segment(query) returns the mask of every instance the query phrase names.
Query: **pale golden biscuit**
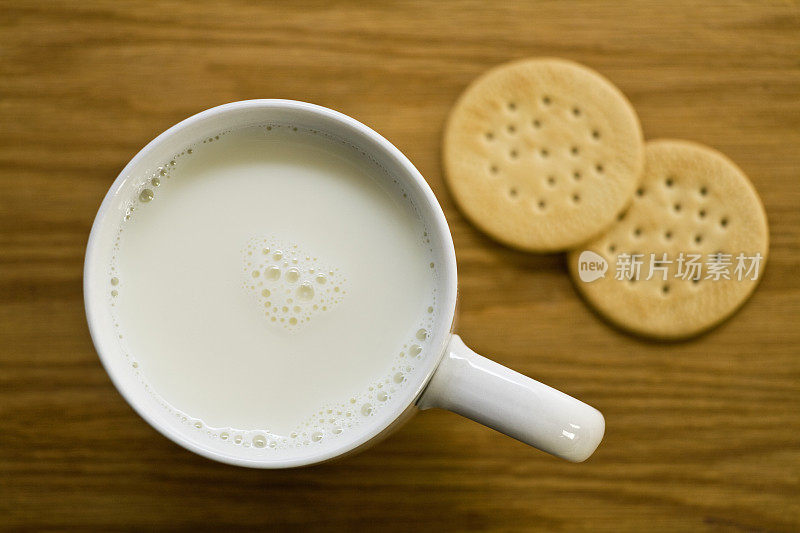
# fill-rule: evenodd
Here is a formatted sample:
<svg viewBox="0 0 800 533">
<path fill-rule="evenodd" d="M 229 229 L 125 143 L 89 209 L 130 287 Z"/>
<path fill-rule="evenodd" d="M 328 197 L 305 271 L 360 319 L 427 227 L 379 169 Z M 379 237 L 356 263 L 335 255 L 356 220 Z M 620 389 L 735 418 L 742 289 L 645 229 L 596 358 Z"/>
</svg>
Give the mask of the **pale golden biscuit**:
<svg viewBox="0 0 800 533">
<path fill-rule="evenodd" d="M 549 252 L 569 249 L 601 232 L 630 201 L 639 179 L 644 159 L 642 133 L 636 113 L 626 98 L 614 85 L 594 71 L 575 63 L 558 59 L 529 59 L 505 64 L 486 73 L 473 82 L 460 98 L 451 113 L 444 134 L 443 161 L 447 182 L 460 208 L 475 225 L 494 238 L 508 245 L 530 251 Z"/>
<path fill-rule="evenodd" d="M 605 234 L 571 252 L 568 257 L 569 267 L 575 284 L 589 303 L 608 319 L 622 328 L 642 335 L 665 339 L 680 339 L 698 334 L 721 322 L 742 305 L 752 292 L 763 275 L 768 249 L 768 226 L 765 212 L 756 190 L 742 171 L 724 155 L 710 148 L 686 141 L 660 140 L 647 143 L 644 174 L 631 206 Z M 604 277 L 588 282 L 581 279 L 595 277 L 586 272 L 593 267 L 584 261 L 580 266 L 579 259 L 584 249 L 596 252 L 608 260 L 608 269 Z M 628 280 L 634 270 L 634 254 L 642 254 L 639 280 Z M 693 265 L 699 263 L 700 273 Z"/>
</svg>

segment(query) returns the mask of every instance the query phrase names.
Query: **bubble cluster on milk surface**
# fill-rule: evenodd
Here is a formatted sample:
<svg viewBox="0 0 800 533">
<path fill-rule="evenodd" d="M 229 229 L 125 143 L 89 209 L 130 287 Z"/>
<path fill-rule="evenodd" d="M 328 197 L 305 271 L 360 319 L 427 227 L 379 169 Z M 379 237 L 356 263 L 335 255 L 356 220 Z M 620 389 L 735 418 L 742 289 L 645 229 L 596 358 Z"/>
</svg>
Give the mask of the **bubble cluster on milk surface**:
<svg viewBox="0 0 800 533">
<path fill-rule="evenodd" d="M 316 316 L 330 311 L 341 302 L 347 293 L 346 280 L 337 267 L 325 264 L 310 252 L 304 250 L 297 244 L 282 243 L 274 238 L 254 238 L 243 249 L 243 269 L 244 279 L 242 286 L 251 291 L 260 310 L 268 321 L 290 331 L 295 331 L 307 324 Z"/>
</svg>

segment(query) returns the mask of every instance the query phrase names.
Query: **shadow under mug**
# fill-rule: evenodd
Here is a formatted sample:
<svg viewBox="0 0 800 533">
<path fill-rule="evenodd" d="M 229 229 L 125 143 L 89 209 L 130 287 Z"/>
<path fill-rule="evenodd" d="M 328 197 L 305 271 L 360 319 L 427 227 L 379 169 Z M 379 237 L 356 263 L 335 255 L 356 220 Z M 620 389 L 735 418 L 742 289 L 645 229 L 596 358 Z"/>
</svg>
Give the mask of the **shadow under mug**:
<svg viewBox="0 0 800 533">
<path fill-rule="evenodd" d="M 235 102 L 210 109 L 188 118 L 161 134 L 138 153 L 121 172 L 104 198 L 93 225 L 87 247 L 84 270 L 84 295 L 88 324 L 95 347 L 104 366 L 118 390 L 133 408 L 157 430 L 181 446 L 212 459 L 236 465 L 263 468 L 286 468 L 322 462 L 364 449 L 397 428 L 419 409 L 440 408 L 447 409 L 495 429 L 534 447 L 570 461 L 579 462 L 588 458 L 600 443 L 606 423 L 599 411 L 567 395 L 483 357 L 470 350 L 452 330 L 456 308 L 457 280 L 455 252 L 450 231 L 439 203 L 421 174 L 399 150 L 376 132 L 350 117 L 326 108 L 298 101 L 266 99 Z M 402 183 L 428 230 L 440 274 L 437 287 L 441 311 L 430 333 L 432 352 L 409 378 L 410 382 L 387 409 L 348 436 L 337 440 L 335 445 L 310 449 L 291 457 L 251 456 L 230 447 L 216 446 L 202 440 L 156 404 L 131 372 L 117 339 L 107 304 L 107 272 L 118 223 L 126 199 L 136 187 L 144 169 L 153 168 L 187 145 L 221 130 L 265 122 L 288 123 L 324 132 L 349 144 L 366 154 Z"/>
</svg>

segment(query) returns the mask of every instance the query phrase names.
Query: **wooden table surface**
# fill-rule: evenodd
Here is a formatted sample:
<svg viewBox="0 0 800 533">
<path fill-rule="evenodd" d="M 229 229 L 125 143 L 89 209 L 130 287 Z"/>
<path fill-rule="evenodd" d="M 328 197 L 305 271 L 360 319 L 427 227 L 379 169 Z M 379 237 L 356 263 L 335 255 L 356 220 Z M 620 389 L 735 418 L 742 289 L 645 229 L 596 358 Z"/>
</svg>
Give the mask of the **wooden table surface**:
<svg viewBox="0 0 800 533">
<path fill-rule="evenodd" d="M 0 9 L 0 529 L 61 529 L 214 528 L 392 530 L 798 531 L 800 522 L 800 6 L 789 2 L 599 4 L 594 2 L 269 3 L 222 0 L 211 2 L 2 2 Z M 256 471 L 217 464 L 183 450 L 155 432 L 126 405 L 100 366 L 85 325 L 81 287 L 83 254 L 93 217 L 107 188 L 128 160 L 155 135 L 187 116 L 227 101 L 273 97 L 305 100 L 340 110 L 377 129 L 409 156 L 432 186 L 452 227 L 460 273 L 460 334 L 476 350 L 597 406 L 607 417 L 607 436 L 595 455 L 585 464 L 569 465 L 449 412 L 422 412 L 399 432 L 365 453 L 332 464 L 292 471 Z M 566 57 L 589 64 L 611 79 L 633 100 L 647 137 L 688 137 L 728 153 L 752 179 L 767 206 L 772 240 L 766 275 L 751 301 L 731 320 L 698 340 L 674 344 L 646 343 L 612 329 L 585 306 L 570 283 L 562 255 L 537 256 L 511 251 L 483 237 L 458 213 L 441 177 L 440 138 L 447 111 L 468 82 L 487 68 L 510 59 L 541 55 Z"/>
</svg>

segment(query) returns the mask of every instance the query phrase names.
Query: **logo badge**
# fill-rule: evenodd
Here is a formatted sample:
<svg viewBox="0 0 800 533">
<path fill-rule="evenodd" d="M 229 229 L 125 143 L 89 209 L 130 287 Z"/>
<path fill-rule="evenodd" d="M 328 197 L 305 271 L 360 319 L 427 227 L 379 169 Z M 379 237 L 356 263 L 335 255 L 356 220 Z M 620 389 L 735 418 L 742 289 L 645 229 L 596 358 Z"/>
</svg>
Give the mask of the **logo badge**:
<svg viewBox="0 0 800 533">
<path fill-rule="evenodd" d="M 605 277 L 605 274 L 608 269 L 608 264 L 604 257 L 592 251 L 586 250 L 581 253 L 578 260 L 578 273 L 582 282 L 592 282 L 598 279 Z"/>
</svg>

